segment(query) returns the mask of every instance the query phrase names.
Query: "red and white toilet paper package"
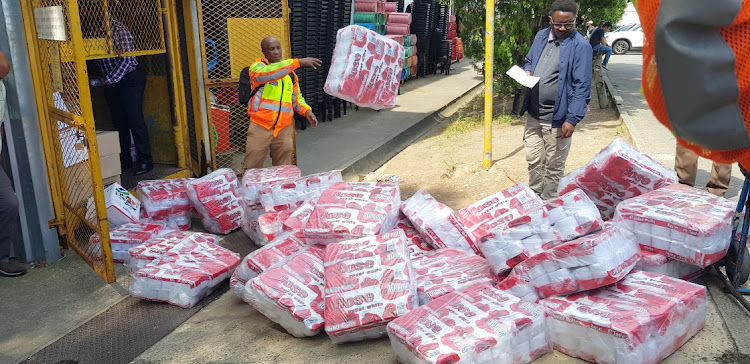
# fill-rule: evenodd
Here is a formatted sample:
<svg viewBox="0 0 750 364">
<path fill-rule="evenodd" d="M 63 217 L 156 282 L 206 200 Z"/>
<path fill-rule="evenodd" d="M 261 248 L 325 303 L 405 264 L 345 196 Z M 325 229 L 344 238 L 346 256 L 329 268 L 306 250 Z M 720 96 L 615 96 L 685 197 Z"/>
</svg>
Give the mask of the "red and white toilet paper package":
<svg viewBox="0 0 750 364">
<path fill-rule="evenodd" d="M 276 183 L 271 186 L 262 188 L 258 192 L 260 202 L 267 212 L 286 210 L 299 207 L 306 201 L 317 198 L 333 183 L 343 181 L 340 170 L 334 170 L 301 177 L 294 179 Z"/>
<path fill-rule="evenodd" d="M 126 262 L 129 260 L 128 249 L 147 243 L 164 232 L 164 226 L 160 224 L 154 224 L 137 222 L 139 223 L 129 223 L 112 228 L 109 232 L 111 250 L 114 262 Z M 89 239 L 91 244 L 100 245 L 100 238 L 98 234 L 94 234 Z"/>
<path fill-rule="evenodd" d="M 203 226 L 210 232 L 218 234 L 226 234 L 240 227 L 243 213 L 237 186 L 237 177 L 231 169 L 224 168 L 215 171 L 203 177 L 186 183 L 188 195 L 192 204 L 201 216 Z"/>
<path fill-rule="evenodd" d="M 264 210 L 260 205 L 256 205 L 250 208 L 245 208 L 245 212 L 242 224 L 243 230 L 247 230 L 248 235 L 252 234 L 251 238 L 255 241 L 257 245 L 264 245 L 268 242 L 274 240 L 277 236 L 285 231 L 302 230 L 305 226 L 315 207 L 315 202 L 317 198 L 303 202 L 299 207 L 281 211 L 265 212 L 258 216 L 257 213 Z M 252 219 L 257 219 L 257 224 L 249 221 Z"/>
<path fill-rule="evenodd" d="M 476 283 L 463 289 L 440 297 L 391 322 L 387 327 L 393 353 L 401 363 L 415 364 L 482 363 L 528 363 L 552 351 L 548 338 L 544 310 L 540 305 L 521 300 L 486 283 Z"/>
<path fill-rule="evenodd" d="M 313 198 L 304 202 L 297 208 L 292 212 L 290 216 L 283 221 L 283 229 L 288 231 L 293 230 L 299 230 L 304 229 L 316 205 L 317 198 Z"/>
<path fill-rule="evenodd" d="M 183 249 L 186 247 L 195 247 L 202 244 L 210 246 L 218 246 L 219 241 L 215 235 L 188 231 L 171 231 L 159 237 L 154 238 L 145 244 L 134 247 L 128 251 L 129 257 L 129 261 L 124 264 L 130 268 L 130 273 L 132 276 L 136 272 L 155 260 L 163 256 L 169 251 L 179 244 L 183 243 Z"/>
<path fill-rule="evenodd" d="M 406 246 L 406 238 L 402 230 L 395 230 L 386 234 L 336 243 L 327 246 L 324 258 L 325 272 L 325 331 L 334 343 L 339 343 L 379 338 L 385 336 L 387 323 L 397 317 L 405 314 L 419 305 L 416 290 L 416 275 L 413 270 Z"/>
<path fill-rule="evenodd" d="M 259 204 L 260 202 L 258 193 L 260 189 L 267 187 L 271 184 L 292 179 L 298 178 L 302 175 L 300 169 L 294 165 L 283 165 L 264 168 L 253 169 L 249 169 L 244 172 L 241 183 L 241 194 L 245 203 L 249 205 Z"/>
<path fill-rule="evenodd" d="M 306 243 L 304 235 L 301 231 L 284 232 L 268 244 L 248 254 L 235 271 L 230 280 L 230 287 L 238 296 L 242 295 L 246 283 L 276 265 L 284 262 L 295 253 L 302 250 L 306 247 Z"/>
<path fill-rule="evenodd" d="M 169 215 L 161 215 L 154 217 L 147 217 L 144 209 L 141 209 L 141 215 L 139 221 L 145 223 L 162 224 L 166 229 L 179 230 L 189 230 L 191 226 L 191 211 L 177 213 Z"/>
<path fill-rule="evenodd" d="M 399 187 L 397 183 L 375 182 L 336 182 L 324 191 L 318 200 L 304 230 L 307 239 L 310 244 L 316 244 L 327 245 L 336 242 L 381 234 L 391 231 L 395 227 L 399 214 L 399 208 L 401 204 Z"/>
<path fill-rule="evenodd" d="M 702 267 L 707 267 L 723 258 L 730 244 L 734 211 L 733 202 L 686 185 L 674 184 L 625 201 L 618 206 L 614 221 L 620 226 L 633 232 L 636 240 L 643 249 L 650 250 L 678 260 Z"/>
<path fill-rule="evenodd" d="M 664 166 L 654 160 L 649 156 L 637 150 L 618 137 L 592 159 L 587 165 L 571 172 L 561 179 L 558 190 L 560 195 L 564 194 L 575 188 L 580 188 L 589 196 L 599 209 L 604 219 L 608 220 L 612 218 L 617 205 L 622 201 L 668 185 L 677 183 L 678 181 L 675 171 Z"/>
<path fill-rule="evenodd" d="M 461 289 L 472 284 L 479 282 L 490 284 L 496 284 L 486 259 L 473 253 L 447 248 L 428 252 L 416 258 L 412 258 L 412 264 L 417 277 L 417 290 L 420 306 L 441 296 Z"/>
<path fill-rule="evenodd" d="M 368 107 L 376 110 L 394 107 L 399 85 L 405 52 L 404 47 L 397 42 L 361 26 L 352 25 L 338 30 L 331 66 L 325 83 L 324 90 L 327 94 L 353 103 L 361 107 Z"/>
<path fill-rule="evenodd" d="M 706 315 L 706 296 L 705 287 L 678 279 L 647 272 L 633 272 L 618 283 L 591 291 L 578 293 L 565 297 L 553 297 L 541 301 L 547 312 L 547 326 L 554 349 L 571 356 L 598 363 L 630 363 L 653 364 L 659 362 L 674 352 L 704 327 Z"/>
<path fill-rule="evenodd" d="M 142 217 L 159 221 L 168 220 L 172 218 L 188 218 L 191 211 L 191 204 L 187 192 L 186 184 L 194 179 L 184 178 L 177 179 L 155 180 L 146 180 L 138 182 L 137 189 L 137 193 L 142 205 L 141 213 Z"/>
<path fill-rule="evenodd" d="M 263 206 L 259 204 L 255 205 L 247 205 L 240 199 L 243 210 L 243 215 L 240 224 L 242 230 L 257 246 L 263 246 L 268 243 L 268 241 L 264 234 L 260 231 L 259 218 L 266 212 Z"/>
<path fill-rule="evenodd" d="M 510 221 L 525 215 L 543 205 L 543 201 L 527 185 L 522 183 L 511 187 L 474 203 L 460 210 L 458 215 L 461 221 L 469 230 L 477 241 L 504 224 Z"/>
<path fill-rule="evenodd" d="M 426 253 L 434 250 L 430 244 L 426 241 L 416 229 L 408 218 L 401 212 L 397 221 L 396 228 L 404 231 L 407 239 L 407 248 L 409 251 L 410 258 L 413 260 L 418 258 Z"/>
<path fill-rule="evenodd" d="M 630 272 L 641 257 L 639 248 L 631 232 L 616 226 L 563 244 L 533 256 L 515 266 L 508 277 L 496 286 L 526 300 L 534 302 L 547 297 L 562 295 L 593 289 L 617 282 Z"/>
<path fill-rule="evenodd" d="M 131 283 L 130 293 L 135 297 L 156 301 L 165 302 L 184 308 L 191 308 L 204 297 L 212 292 L 216 286 L 231 275 L 234 269 L 241 260 L 238 254 L 216 245 L 200 244 L 193 246 L 189 243 L 183 242 L 171 249 L 163 256 L 155 260 L 136 272 Z"/>
<path fill-rule="evenodd" d="M 642 259 L 635 265 L 634 270 L 643 271 L 664 275 L 685 280 L 691 280 L 700 275 L 703 270 L 701 267 L 689 264 L 685 262 L 676 260 L 661 254 L 642 249 L 641 251 Z"/>
<path fill-rule="evenodd" d="M 261 274 L 245 286 L 243 299 L 272 321 L 278 323 L 291 334 L 296 337 L 314 336 L 322 330 L 325 322 L 324 315 L 324 278 L 323 255 L 326 247 L 317 245 L 307 247 L 293 256 L 285 264 L 277 266 Z"/>
<path fill-rule="evenodd" d="M 413 196 L 402 203 L 401 210 L 408 218 L 412 223 L 414 227 L 429 244 L 436 249 L 452 248 L 460 250 L 478 253 L 479 251 L 474 237 L 465 225 L 460 221 L 451 208 L 435 200 L 430 194 L 423 190 L 418 190 Z"/>
<path fill-rule="evenodd" d="M 479 244 L 481 251 L 490 263 L 496 276 L 501 277 L 508 273 L 514 266 L 531 256 L 563 243 L 600 230 L 603 226 L 603 222 L 597 208 L 585 193 L 578 188 L 560 197 L 545 202 L 543 206 L 532 211 L 504 225 L 484 237 Z"/>
</svg>

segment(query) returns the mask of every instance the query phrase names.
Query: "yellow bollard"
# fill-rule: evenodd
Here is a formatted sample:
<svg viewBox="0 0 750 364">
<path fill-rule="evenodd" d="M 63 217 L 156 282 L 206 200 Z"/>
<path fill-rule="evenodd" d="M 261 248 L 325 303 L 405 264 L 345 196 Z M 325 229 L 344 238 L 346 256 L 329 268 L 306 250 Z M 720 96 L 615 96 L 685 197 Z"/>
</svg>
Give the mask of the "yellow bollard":
<svg viewBox="0 0 750 364">
<path fill-rule="evenodd" d="M 484 114 L 485 127 L 484 146 L 484 156 L 483 165 L 486 171 L 492 166 L 492 127 L 493 105 L 493 73 L 494 51 L 494 0 L 486 0 L 486 23 L 485 46 L 485 73 Z"/>
</svg>

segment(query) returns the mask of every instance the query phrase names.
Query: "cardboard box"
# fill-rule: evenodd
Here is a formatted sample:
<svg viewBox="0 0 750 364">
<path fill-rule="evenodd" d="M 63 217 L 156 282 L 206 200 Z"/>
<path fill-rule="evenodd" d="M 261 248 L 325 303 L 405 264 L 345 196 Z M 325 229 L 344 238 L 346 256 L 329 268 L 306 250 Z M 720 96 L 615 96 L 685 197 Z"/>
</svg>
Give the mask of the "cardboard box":
<svg viewBox="0 0 750 364">
<path fill-rule="evenodd" d="M 121 176 L 122 175 L 118 174 L 117 175 L 106 178 L 103 179 L 103 186 L 106 187 L 114 183 L 120 184 L 121 185 L 122 184 L 121 180 Z"/>
<path fill-rule="evenodd" d="M 101 175 L 104 180 L 111 177 L 121 175 L 121 166 L 119 154 L 112 154 L 108 155 L 100 156 L 100 163 Z"/>
<path fill-rule="evenodd" d="M 118 183 L 114 183 L 104 189 L 105 203 L 108 220 L 111 225 L 115 226 L 138 221 L 140 213 L 140 202 L 136 197 L 131 194 Z"/>
<path fill-rule="evenodd" d="M 120 152 L 119 133 L 116 131 L 96 131 L 97 140 L 97 144 L 99 152 L 100 157 L 112 155 L 116 155 L 119 157 Z M 119 159 L 118 160 L 118 166 L 119 164 Z"/>
</svg>

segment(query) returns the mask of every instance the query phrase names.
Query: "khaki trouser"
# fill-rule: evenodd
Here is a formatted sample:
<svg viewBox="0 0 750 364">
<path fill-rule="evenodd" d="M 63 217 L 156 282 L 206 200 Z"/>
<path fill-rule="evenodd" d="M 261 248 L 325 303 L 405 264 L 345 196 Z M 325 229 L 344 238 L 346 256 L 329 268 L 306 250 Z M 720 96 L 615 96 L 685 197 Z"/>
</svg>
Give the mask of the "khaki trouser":
<svg viewBox="0 0 750 364">
<path fill-rule="evenodd" d="M 678 176 L 679 182 L 690 186 L 694 186 L 696 181 L 698 161 L 699 156 L 693 151 L 678 144 L 677 143 L 675 161 L 675 170 Z M 724 196 L 728 189 L 729 183 L 731 179 L 731 164 L 722 164 L 714 162 L 712 166 L 712 170 L 710 179 L 706 186 L 707 191 L 712 194 L 719 196 Z"/>
<path fill-rule="evenodd" d="M 532 190 L 544 199 L 552 199 L 557 197 L 558 184 L 565 171 L 565 163 L 571 146 L 571 138 L 561 139 L 561 128 L 552 128 L 551 122 L 538 120 L 528 115 L 524 133 L 524 142 L 529 174 L 529 184 Z"/>
<path fill-rule="evenodd" d="M 273 137 L 273 131 L 265 128 L 251 121 L 248 128 L 246 146 L 246 154 L 244 160 L 244 169 L 257 168 L 263 168 L 266 157 L 270 153 L 273 166 L 292 164 L 293 142 L 292 136 L 294 132 L 294 123 L 283 128 L 276 137 Z"/>
</svg>

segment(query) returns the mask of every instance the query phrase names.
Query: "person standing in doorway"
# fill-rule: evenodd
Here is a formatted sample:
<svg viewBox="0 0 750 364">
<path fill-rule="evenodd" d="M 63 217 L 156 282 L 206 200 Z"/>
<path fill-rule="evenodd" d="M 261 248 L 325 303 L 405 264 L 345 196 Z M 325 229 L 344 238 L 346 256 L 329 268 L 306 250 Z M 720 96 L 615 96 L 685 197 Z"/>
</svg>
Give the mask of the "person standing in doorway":
<svg viewBox="0 0 750 364">
<path fill-rule="evenodd" d="M 143 104 L 146 81 L 145 73 L 138 68 L 138 63 L 135 56 L 123 56 L 124 52 L 134 51 L 134 38 L 126 26 L 119 21 L 113 19 L 110 23 L 113 48 L 117 57 L 101 59 L 99 63 L 103 79 L 91 79 L 91 86 L 105 86 L 105 95 L 114 127 L 118 131 L 121 151 L 120 158 L 122 169 L 126 170 L 134 167 L 130 152 L 131 136 L 136 148 L 136 163 L 133 173 L 135 177 L 153 170 L 153 162 L 148 132 L 143 113 Z"/>
<path fill-rule="evenodd" d="M 305 102 L 300 90 L 298 80 L 294 70 L 300 67 L 311 67 L 315 69 L 323 64 L 318 58 L 283 59 L 282 45 L 275 37 L 266 37 L 261 42 L 261 49 L 264 56 L 249 67 L 248 74 L 253 92 L 249 101 L 248 110 L 250 121 L 247 133 L 246 150 L 244 161 L 244 169 L 262 168 L 269 150 L 273 166 L 292 164 L 294 122 L 294 112 L 304 115 L 313 128 L 317 127 L 318 121 L 312 110 Z"/>
<path fill-rule="evenodd" d="M 590 94 L 592 71 L 592 49 L 581 34 L 575 30 L 578 5 L 572 0 L 556 0 L 551 7 L 550 27 L 538 32 L 525 61 L 524 69 L 528 75 L 540 77 L 539 83 L 528 91 L 520 114 L 528 113 L 524 134 L 524 143 L 529 174 L 529 184 L 533 191 L 545 199 L 556 198 L 559 181 L 565 170 L 565 165 L 575 128 L 585 115 Z"/>
<path fill-rule="evenodd" d="M 605 55 L 605 57 L 602 63 L 602 67 L 606 70 L 610 58 L 612 54 L 612 50 L 609 46 L 605 37 L 605 33 L 611 31 L 613 25 L 609 22 L 605 22 L 603 25 L 595 30 L 590 37 L 589 41 L 594 53 L 600 49 Z"/>
<path fill-rule="evenodd" d="M 13 228 L 16 224 L 19 208 L 19 202 L 13 188 L 10 180 L 4 169 L 0 165 L 0 274 L 6 276 L 21 276 L 27 272 L 26 268 L 22 265 L 14 261 L 10 261 L 10 253 L 12 242 L 15 237 L 15 229 Z M 5 106 L 5 89 L 4 84 L 0 82 L 0 153 L 2 155 L 4 134 Z M 10 71 L 10 64 L 3 52 L 0 52 L 0 81 L 5 78 Z"/>
</svg>

